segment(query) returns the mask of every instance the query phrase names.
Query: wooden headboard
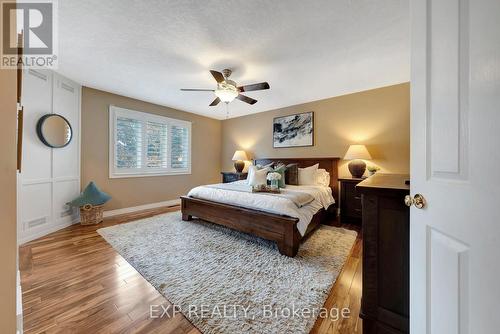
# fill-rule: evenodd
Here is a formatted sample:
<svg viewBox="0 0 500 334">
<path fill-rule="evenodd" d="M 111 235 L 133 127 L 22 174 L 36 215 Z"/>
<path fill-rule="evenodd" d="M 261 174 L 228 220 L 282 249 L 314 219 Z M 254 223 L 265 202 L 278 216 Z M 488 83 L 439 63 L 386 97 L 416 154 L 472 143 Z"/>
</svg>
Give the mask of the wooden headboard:
<svg viewBox="0 0 500 334">
<path fill-rule="evenodd" d="M 339 203 L 338 192 L 338 162 L 340 158 L 334 157 L 329 158 L 270 158 L 254 159 L 254 164 L 266 165 L 272 162 L 277 163 L 281 162 L 284 164 L 298 163 L 298 167 L 303 168 L 311 166 L 319 163 L 319 168 L 324 169 L 330 174 L 330 186 L 332 189 L 332 193 L 336 203 Z"/>
</svg>

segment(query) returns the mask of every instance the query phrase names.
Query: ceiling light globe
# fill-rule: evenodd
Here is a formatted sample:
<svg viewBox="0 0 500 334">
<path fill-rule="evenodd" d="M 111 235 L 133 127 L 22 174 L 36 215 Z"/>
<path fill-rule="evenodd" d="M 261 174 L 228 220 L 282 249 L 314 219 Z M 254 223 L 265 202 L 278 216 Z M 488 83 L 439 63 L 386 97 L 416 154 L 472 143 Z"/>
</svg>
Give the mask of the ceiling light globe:
<svg viewBox="0 0 500 334">
<path fill-rule="evenodd" d="M 227 103 L 231 102 L 237 97 L 239 93 L 237 88 L 233 85 L 225 83 L 220 83 L 217 88 L 214 92 L 217 97 L 223 102 Z"/>
</svg>

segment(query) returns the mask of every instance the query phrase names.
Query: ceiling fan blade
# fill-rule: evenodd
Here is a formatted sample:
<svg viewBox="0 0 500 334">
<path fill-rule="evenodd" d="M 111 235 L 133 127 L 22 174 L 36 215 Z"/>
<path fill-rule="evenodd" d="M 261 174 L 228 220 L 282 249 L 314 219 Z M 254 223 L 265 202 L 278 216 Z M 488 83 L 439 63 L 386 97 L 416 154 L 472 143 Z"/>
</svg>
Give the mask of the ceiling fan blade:
<svg viewBox="0 0 500 334">
<path fill-rule="evenodd" d="M 211 89 L 179 89 L 182 91 L 209 91 L 213 92 L 215 90 Z"/>
<path fill-rule="evenodd" d="M 215 106 L 221 101 L 219 97 L 218 97 L 208 106 Z"/>
<path fill-rule="evenodd" d="M 242 101 L 252 105 L 256 103 L 258 101 L 254 99 L 241 94 L 239 94 L 236 98 Z"/>
<path fill-rule="evenodd" d="M 214 70 L 210 70 L 210 72 L 217 82 L 220 83 L 224 81 L 225 79 L 222 73 L 219 72 Z"/>
<path fill-rule="evenodd" d="M 252 91 L 269 89 L 270 87 L 268 83 L 266 82 L 261 82 L 263 83 L 252 84 L 239 87 L 238 88 L 240 92 Z"/>
</svg>

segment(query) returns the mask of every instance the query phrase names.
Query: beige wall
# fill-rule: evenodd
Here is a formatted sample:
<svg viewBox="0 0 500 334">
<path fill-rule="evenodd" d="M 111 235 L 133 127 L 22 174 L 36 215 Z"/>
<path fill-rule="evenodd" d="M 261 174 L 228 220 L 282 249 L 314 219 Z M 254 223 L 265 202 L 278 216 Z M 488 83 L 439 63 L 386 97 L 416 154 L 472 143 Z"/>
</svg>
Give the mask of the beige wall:
<svg viewBox="0 0 500 334">
<path fill-rule="evenodd" d="M 2 189 L 0 192 L 0 262 L 1 266 L 0 275 L 0 328 L 2 333 L 15 333 L 16 329 L 16 270 L 17 244 L 16 221 L 16 121 L 16 71 L 10 70 L 0 69 L 0 98 L 1 106 L 0 139 L 0 182 Z"/>
<path fill-rule="evenodd" d="M 231 158 L 235 150 L 242 149 L 249 153 L 249 158 L 280 157 L 343 157 L 349 145 L 353 143 L 365 144 L 374 159 L 370 163 L 378 165 L 384 172 L 399 173 L 408 173 L 410 156 L 410 130 L 409 83 L 396 85 L 317 101 L 223 121 L 222 128 L 222 165 L 225 170 L 233 170 Z M 314 125 L 315 145 L 311 147 L 293 148 L 280 148 L 274 149 L 272 143 L 272 123 L 274 117 L 293 114 L 308 111 L 314 111 Z M 340 164 L 340 176 L 350 175 L 345 161 Z"/>
<path fill-rule="evenodd" d="M 350 143 L 365 143 L 373 158 L 370 163 L 378 165 L 384 172 L 401 173 L 409 173 L 409 83 L 401 84 L 288 107 L 252 115 L 221 121 L 85 87 L 82 91 L 82 166 L 81 170 L 82 188 L 93 179 L 102 189 L 114 197 L 106 206 L 106 210 L 129 207 L 175 199 L 197 185 L 220 181 L 220 170 L 233 170 L 231 158 L 236 149 L 244 149 L 251 158 L 268 157 L 343 157 Z M 131 109 L 163 115 L 193 122 L 192 127 L 192 174 L 188 175 L 109 179 L 108 162 L 108 109 L 110 104 Z M 272 121 L 275 116 L 288 115 L 307 111 L 315 111 L 315 145 L 311 147 L 273 149 L 272 144 Z M 349 176 L 346 163 L 342 161 L 340 165 L 340 176 Z"/>
<path fill-rule="evenodd" d="M 82 189 L 91 181 L 95 181 L 98 186 L 113 197 L 111 201 L 106 204 L 105 210 L 111 210 L 176 199 L 181 195 L 186 194 L 188 190 L 197 185 L 218 182 L 220 178 L 221 164 L 221 121 L 117 95 L 85 87 L 82 89 L 81 166 Z M 110 179 L 108 168 L 108 152 L 109 148 L 108 131 L 108 109 L 110 104 L 126 108 L 166 116 L 192 122 L 192 175 L 142 177 Z"/>
</svg>

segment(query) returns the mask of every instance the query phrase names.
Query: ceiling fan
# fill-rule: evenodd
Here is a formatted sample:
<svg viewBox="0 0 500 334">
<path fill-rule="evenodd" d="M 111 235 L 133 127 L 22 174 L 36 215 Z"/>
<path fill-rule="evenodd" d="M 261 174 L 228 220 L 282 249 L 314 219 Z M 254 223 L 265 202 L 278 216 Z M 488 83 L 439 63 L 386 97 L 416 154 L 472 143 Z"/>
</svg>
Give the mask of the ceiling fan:
<svg viewBox="0 0 500 334">
<path fill-rule="evenodd" d="M 256 103 L 257 100 L 241 94 L 242 92 L 262 90 L 271 88 L 267 82 L 265 82 L 241 86 L 237 86 L 236 82 L 229 79 L 232 72 L 230 69 L 224 69 L 222 73 L 214 70 L 209 70 L 217 82 L 217 89 L 181 89 L 181 91 L 212 91 L 216 96 L 215 100 L 208 106 L 216 106 L 220 102 L 231 103 L 235 98 L 252 105 Z"/>
</svg>

